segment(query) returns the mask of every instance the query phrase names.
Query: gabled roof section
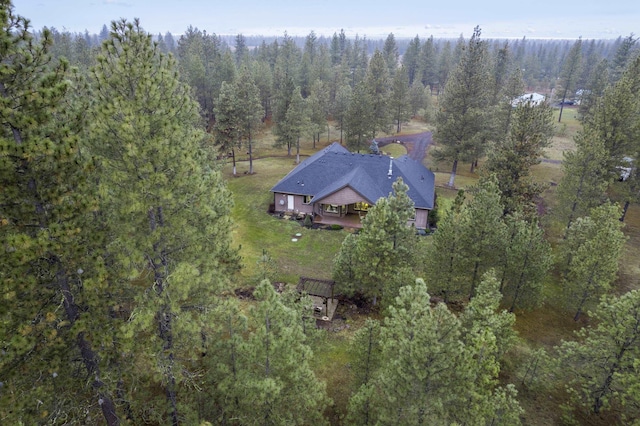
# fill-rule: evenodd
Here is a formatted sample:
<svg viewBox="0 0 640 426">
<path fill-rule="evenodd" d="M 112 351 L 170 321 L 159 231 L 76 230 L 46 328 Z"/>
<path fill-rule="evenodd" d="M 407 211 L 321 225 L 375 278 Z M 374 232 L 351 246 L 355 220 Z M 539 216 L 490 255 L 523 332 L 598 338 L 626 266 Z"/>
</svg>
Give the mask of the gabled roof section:
<svg viewBox="0 0 640 426">
<path fill-rule="evenodd" d="M 434 204 L 434 174 L 420 163 L 406 156 L 396 159 L 386 156 L 371 154 L 358 154 L 350 152 L 336 142 L 305 160 L 289 173 L 270 190 L 273 192 L 314 196 L 312 202 L 320 201 L 324 198 L 347 186 L 363 196 L 369 203 L 375 203 L 379 198 L 388 196 L 393 190 L 392 185 L 400 176 L 409 187 L 408 194 L 414 202 L 416 208 L 432 209 Z"/>
<path fill-rule="evenodd" d="M 320 202 L 326 197 L 346 187 L 349 187 L 360 194 L 368 203 L 373 204 L 381 197 L 387 196 L 383 194 L 378 187 L 375 182 L 362 167 L 357 167 L 341 178 L 330 184 L 314 195 L 313 202 Z"/>
</svg>

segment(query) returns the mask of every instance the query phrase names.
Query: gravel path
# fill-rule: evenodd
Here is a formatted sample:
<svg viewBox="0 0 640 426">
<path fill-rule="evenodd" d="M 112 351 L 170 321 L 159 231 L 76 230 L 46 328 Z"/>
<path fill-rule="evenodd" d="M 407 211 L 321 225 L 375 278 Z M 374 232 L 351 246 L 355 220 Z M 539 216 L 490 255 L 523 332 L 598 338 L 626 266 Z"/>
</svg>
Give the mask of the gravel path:
<svg viewBox="0 0 640 426">
<path fill-rule="evenodd" d="M 407 150 L 408 156 L 413 159 L 422 162 L 426 154 L 427 149 L 432 143 L 432 136 L 431 132 L 422 132 L 422 133 L 376 138 L 379 148 L 392 143 L 400 142 Z"/>
</svg>

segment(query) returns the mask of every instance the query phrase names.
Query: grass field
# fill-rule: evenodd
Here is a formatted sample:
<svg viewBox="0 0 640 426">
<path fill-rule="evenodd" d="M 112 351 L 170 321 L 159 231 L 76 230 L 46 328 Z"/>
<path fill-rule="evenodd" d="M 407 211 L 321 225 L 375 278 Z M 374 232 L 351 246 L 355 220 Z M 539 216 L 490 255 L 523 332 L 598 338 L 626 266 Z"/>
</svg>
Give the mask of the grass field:
<svg viewBox="0 0 640 426">
<path fill-rule="evenodd" d="M 233 213 L 235 224 L 233 232 L 234 243 L 239 246 L 244 265 L 239 281 L 240 286 L 249 287 L 256 285 L 257 261 L 265 249 L 277 263 L 277 281 L 295 284 L 301 275 L 330 279 L 333 259 L 347 231 L 310 230 L 303 227 L 297 222 L 273 217 L 266 212 L 273 196 L 269 191 L 273 185 L 295 167 L 295 149 L 292 157 L 286 157 L 286 149 L 274 149 L 272 136 L 267 136 L 257 141 L 255 152 L 259 158 L 254 163 L 255 175 L 244 175 L 249 166 L 243 161 L 238 162 L 238 177 L 232 176 L 229 163 L 223 170 L 235 202 Z M 504 381 L 516 384 L 519 389 L 519 399 L 526 410 L 525 424 L 538 426 L 562 423 L 558 406 L 563 393 L 543 395 L 521 386 L 516 373 L 523 355 L 538 347 L 551 348 L 564 339 L 572 339 L 575 330 L 590 323 L 586 315 L 577 323 L 572 320 L 573 315 L 560 304 L 560 288 L 557 277 L 551 276 L 546 287 L 546 301 L 541 308 L 528 312 L 517 312 L 516 329 L 519 335 L 519 343 L 508 356 L 501 376 Z M 347 400 L 351 391 L 351 381 L 348 368 L 350 338 L 366 316 L 350 310 L 345 321 L 337 321 L 338 327 L 330 330 L 315 350 L 314 368 L 318 376 L 327 382 L 328 395 L 335 401 L 326 414 L 333 424 L 340 424 L 340 418 L 346 411 Z M 562 176 L 561 164 L 562 152 L 574 148 L 572 138 L 580 127 L 575 117 L 575 110 L 565 109 L 562 121 L 567 125 L 553 140 L 553 144 L 547 151 L 548 162 L 543 162 L 532 169 L 533 176 L 550 186 L 543 195 L 549 207 L 553 208 L 555 186 Z M 625 232 L 629 237 L 622 260 L 616 291 L 623 292 L 640 287 L 640 267 L 637 260 L 640 256 L 640 206 L 632 205 L 627 214 Z M 454 190 L 444 186 L 449 178 L 450 164 L 434 165 L 428 156 L 424 161 L 436 174 L 436 192 L 444 205 L 456 197 L 457 188 L 467 188 L 477 182 L 478 174 L 470 172 L 468 164 L 459 164 Z M 584 419 L 583 424 L 603 425 L 611 423 L 611 419 L 604 418 Z M 305 157 L 314 153 L 311 142 L 305 140 L 300 150 Z M 418 132 L 428 128 L 422 122 L 403 127 Z M 404 147 L 393 145 L 393 156 L 403 155 Z M 327 139 L 325 134 L 316 148 L 326 146 L 334 137 Z M 303 234 L 296 243 L 290 240 L 297 232 Z M 339 138 L 339 133 L 333 129 L 332 134 Z"/>
</svg>

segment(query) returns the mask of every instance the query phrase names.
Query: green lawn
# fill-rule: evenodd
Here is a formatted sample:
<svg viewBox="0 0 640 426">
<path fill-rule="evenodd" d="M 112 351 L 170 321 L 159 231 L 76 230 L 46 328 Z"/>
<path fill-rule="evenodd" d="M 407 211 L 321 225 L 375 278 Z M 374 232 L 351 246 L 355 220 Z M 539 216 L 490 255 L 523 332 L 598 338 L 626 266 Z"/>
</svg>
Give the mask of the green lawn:
<svg viewBox="0 0 640 426">
<path fill-rule="evenodd" d="M 268 208 L 273 196 L 269 189 L 295 166 L 295 158 L 277 157 L 254 160 L 254 175 L 239 174 L 236 178 L 232 176 L 231 166 L 227 165 L 223 170 L 234 199 L 234 207 L 232 215 L 235 223 L 233 237 L 235 246 L 239 246 L 244 266 L 241 276 L 243 286 L 254 285 L 250 281 L 257 271 L 257 262 L 265 249 L 277 263 L 277 281 L 296 284 L 300 276 L 308 276 L 325 279 L 330 279 L 333 258 L 347 232 L 308 229 L 303 227 L 296 221 L 280 219 L 269 215 Z M 297 232 L 302 234 L 295 243 L 291 241 Z"/>
</svg>

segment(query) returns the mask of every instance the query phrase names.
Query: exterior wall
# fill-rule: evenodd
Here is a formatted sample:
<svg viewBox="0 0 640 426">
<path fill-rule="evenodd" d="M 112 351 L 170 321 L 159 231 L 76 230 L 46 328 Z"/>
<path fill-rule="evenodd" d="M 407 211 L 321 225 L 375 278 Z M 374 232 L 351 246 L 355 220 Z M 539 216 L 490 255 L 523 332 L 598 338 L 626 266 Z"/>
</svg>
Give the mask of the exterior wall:
<svg viewBox="0 0 640 426">
<path fill-rule="evenodd" d="M 415 220 L 410 222 L 410 223 L 414 223 L 416 228 L 419 229 L 425 229 L 427 228 L 428 218 L 428 210 L 422 209 L 415 209 Z"/>
<path fill-rule="evenodd" d="M 287 196 L 292 194 L 274 193 L 274 212 L 284 212 L 289 211 L 288 206 Z M 294 206 L 293 211 L 300 213 L 305 213 L 309 214 L 313 212 L 313 204 L 304 204 L 304 196 L 298 195 L 293 195 L 294 199 Z"/>
<path fill-rule="evenodd" d="M 361 196 L 348 187 L 321 200 L 321 203 L 304 204 L 304 196 L 298 195 L 294 195 L 294 212 L 310 214 L 315 212 L 325 216 L 336 217 L 340 217 L 341 214 L 322 211 L 321 204 L 325 204 L 346 205 L 350 207 L 342 213 L 358 214 L 350 205 L 357 202 L 364 201 Z M 408 222 L 408 225 L 414 224 L 417 229 L 426 229 L 428 221 L 428 210 L 422 209 L 415 209 L 415 219 Z M 275 212 L 284 212 L 288 211 L 287 196 L 292 194 L 274 193 L 274 207 Z"/>
<path fill-rule="evenodd" d="M 362 196 L 349 187 L 346 187 L 320 200 L 314 202 L 318 203 L 325 204 L 344 205 L 352 204 L 358 202 L 365 201 Z"/>
</svg>

